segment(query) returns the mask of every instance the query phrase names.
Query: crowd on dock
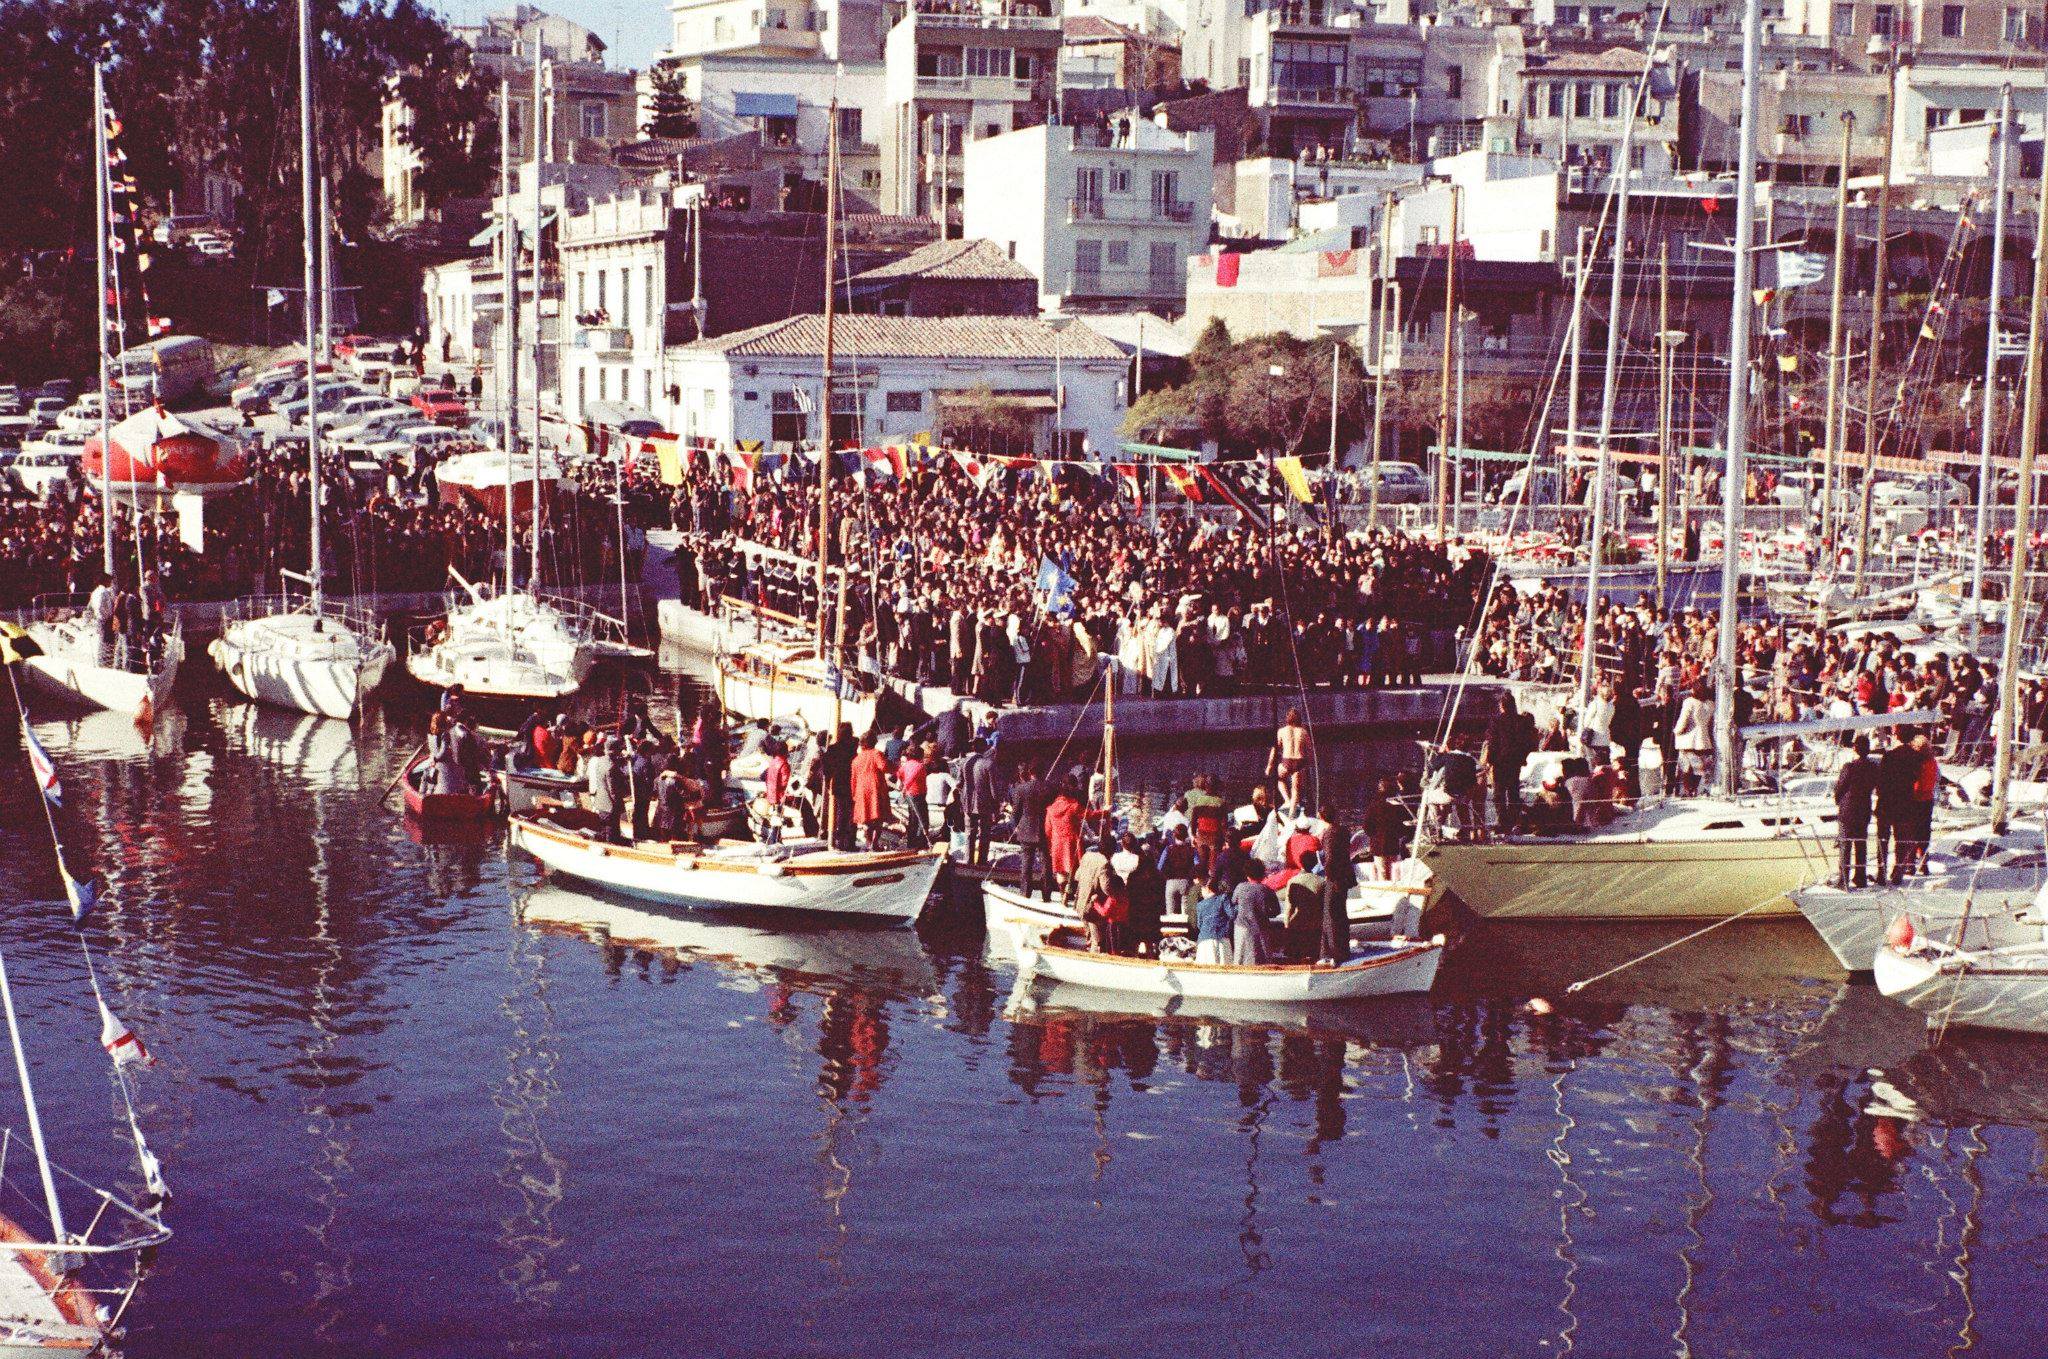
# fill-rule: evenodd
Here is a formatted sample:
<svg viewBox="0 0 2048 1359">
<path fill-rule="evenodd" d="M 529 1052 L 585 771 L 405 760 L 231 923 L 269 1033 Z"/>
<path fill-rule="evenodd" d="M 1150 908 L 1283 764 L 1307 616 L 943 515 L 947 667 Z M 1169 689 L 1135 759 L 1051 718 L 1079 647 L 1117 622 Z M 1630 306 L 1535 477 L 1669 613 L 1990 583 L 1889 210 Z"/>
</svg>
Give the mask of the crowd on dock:
<svg viewBox="0 0 2048 1359">
<path fill-rule="evenodd" d="M 873 483 L 837 497 L 833 546 L 857 585 L 845 638 L 869 669 L 992 701 L 1045 702 L 1084 698 L 1094 689 L 1101 655 L 1115 655 L 1126 695 L 1216 695 L 1295 687 L 1349 687 L 1408 682 L 1455 665 L 1458 638 L 1487 579 L 1489 560 L 1390 530 L 1347 536 L 1301 526 L 1262 531 L 1234 518 L 1163 515 L 1155 524 L 1142 508 L 1104 487 L 1057 494 L 1040 485 L 996 490 L 949 469 Z M 725 597 L 807 613 L 808 574 L 747 547 L 762 545 L 801 559 L 815 554 L 815 487 L 765 478 L 743 491 L 693 470 L 671 496 L 672 521 L 686 536 L 680 565 L 685 603 L 709 608 Z"/>
</svg>

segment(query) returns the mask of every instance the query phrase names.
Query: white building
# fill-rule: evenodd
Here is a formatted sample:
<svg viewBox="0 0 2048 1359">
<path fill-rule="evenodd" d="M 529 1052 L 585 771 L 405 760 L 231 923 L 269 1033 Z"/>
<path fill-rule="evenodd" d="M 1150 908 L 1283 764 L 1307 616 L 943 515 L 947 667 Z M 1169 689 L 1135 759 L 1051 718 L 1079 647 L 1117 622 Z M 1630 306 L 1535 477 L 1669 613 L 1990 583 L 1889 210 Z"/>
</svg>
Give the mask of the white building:
<svg viewBox="0 0 2048 1359">
<path fill-rule="evenodd" d="M 963 228 L 966 235 L 994 240 L 1040 279 L 1042 305 L 1050 309 L 1112 311 L 1151 307 L 1177 313 L 1185 303 L 1185 259 L 1207 247 L 1211 215 L 1213 132 L 1175 133 L 1141 119 L 1125 118 L 1110 131 L 1068 126 L 1038 126 L 974 140 L 965 146 Z"/>
<path fill-rule="evenodd" d="M 1127 400 L 1127 361 L 1120 348 L 1083 324 L 1024 317 L 909 318 L 856 314 L 836 318 L 833 401 L 835 441 L 871 445 L 939 435 L 947 407 L 988 393 L 1032 418 L 1038 452 L 1063 448 L 1069 457 L 1116 448 Z M 670 426 L 685 436 L 772 450 L 816 442 L 822 397 L 823 316 L 806 315 L 669 349 L 665 369 L 682 398 Z"/>
<path fill-rule="evenodd" d="M 1954 173 L 1954 156 L 1943 152 L 1956 138 L 1940 135 L 1943 129 L 1987 122 L 1996 116 L 2002 86 L 2012 85 L 2015 118 L 2025 139 L 2040 137 L 2043 126 L 2043 76 L 2038 64 L 2030 69 L 1975 63 L 1937 66 L 1902 66 L 1894 76 L 1892 176 L 1899 183 Z"/>
<path fill-rule="evenodd" d="M 1376 165 L 1336 161 L 1309 162 L 1291 158 L 1251 157 L 1240 160 L 1227 171 L 1235 177 L 1235 218 L 1225 222 L 1226 234 L 1268 239 L 1284 239 L 1328 223 L 1328 215 L 1304 211 L 1308 206 L 1363 195 L 1377 198 L 1386 192 L 1424 179 L 1423 165 L 1395 163 Z"/>
<path fill-rule="evenodd" d="M 592 402 L 630 404 L 666 420 L 673 413 L 661 375 L 668 309 L 668 245 L 672 205 L 701 192 L 701 186 L 651 188 L 594 202 L 564 220 L 560 236 L 560 266 L 570 338 L 562 353 L 562 411 L 571 423 L 587 419 Z"/>
<path fill-rule="evenodd" d="M 884 7 L 881 0 L 670 0 L 671 40 L 664 57 L 686 59 L 722 53 L 847 62 L 871 62 L 880 60 Z"/>
<path fill-rule="evenodd" d="M 681 68 L 686 91 L 699 109 L 700 137 L 717 139 L 759 131 L 766 162 L 780 162 L 818 182 L 823 182 L 832 104 L 838 102 L 842 186 L 872 200 L 881 190 L 877 140 L 888 119 L 884 69 L 880 62 L 840 63 L 749 53 L 711 55 L 684 62 Z"/>
</svg>

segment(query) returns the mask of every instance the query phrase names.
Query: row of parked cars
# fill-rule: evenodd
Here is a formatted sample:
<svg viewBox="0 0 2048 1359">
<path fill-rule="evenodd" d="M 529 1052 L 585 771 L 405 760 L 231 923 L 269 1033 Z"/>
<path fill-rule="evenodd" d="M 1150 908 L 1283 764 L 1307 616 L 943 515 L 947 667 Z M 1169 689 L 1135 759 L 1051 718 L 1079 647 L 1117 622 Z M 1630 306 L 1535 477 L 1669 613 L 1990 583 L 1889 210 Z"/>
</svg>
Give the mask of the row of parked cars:
<svg viewBox="0 0 2048 1359">
<path fill-rule="evenodd" d="M 388 375 L 403 356 L 399 347 L 351 338 L 357 342 L 336 347 L 336 364 L 319 364 L 315 371 L 317 382 L 309 385 L 304 360 L 294 360 L 257 373 L 231 391 L 230 401 L 244 416 L 275 415 L 285 423 L 284 438 L 304 439 L 316 428 L 322 440 L 364 474 L 378 472 L 394 463 L 409 467 L 437 459 L 468 441 L 469 408 L 454 391 L 420 386 L 405 397 L 390 395 Z"/>
<path fill-rule="evenodd" d="M 0 489 L 46 496 L 79 465 L 87 438 L 97 433 L 100 421 L 100 393 L 77 395 L 75 383 L 60 378 L 28 390 L 12 384 L 0 384 Z"/>
</svg>

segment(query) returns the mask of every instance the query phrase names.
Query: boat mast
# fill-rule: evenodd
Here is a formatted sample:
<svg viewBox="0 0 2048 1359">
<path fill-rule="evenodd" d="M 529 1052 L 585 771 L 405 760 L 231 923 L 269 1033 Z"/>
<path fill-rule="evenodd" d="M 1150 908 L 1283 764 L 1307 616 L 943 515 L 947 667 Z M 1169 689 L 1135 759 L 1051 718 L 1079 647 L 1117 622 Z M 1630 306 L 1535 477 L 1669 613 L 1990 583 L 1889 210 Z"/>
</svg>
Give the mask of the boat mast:
<svg viewBox="0 0 2048 1359">
<path fill-rule="evenodd" d="M 1835 234 L 1823 443 L 1822 505 L 1820 511 L 1821 539 L 1828 552 L 1831 573 L 1840 556 L 1834 547 L 1836 473 L 1845 415 L 1841 378 L 1845 368 L 1842 350 L 1842 322 L 1848 248 L 1847 208 L 1855 114 L 1846 110 L 1842 114 L 1843 140 L 1836 201 Z"/>
<path fill-rule="evenodd" d="M 1716 771 L 1722 792 L 1733 794 L 1740 785 L 1736 717 L 1738 597 L 1741 573 L 1740 550 L 1748 424 L 1749 372 L 1753 261 L 1750 243 L 1754 234 L 1761 0 L 1744 0 L 1742 113 L 1739 138 L 1729 356 L 1728 426 L 1723 481 L 1723 556 L 1716 670 Z"/>
<path fill-rule="evenodd" d="M 101 500 L 103 569 L 110 582 L 116 572 L 111 487 L 111 404 L 113 399 L 108 348 L 109 319 L 108 306 L 108 215 L 111 190 L 107 151 L 104 67 L 96 56 L 94 64 L 94 119 L 96 208 L 95 215 L 98 298 L 98 347 L 100 390 Z"/>
<path fill-rule="evenodd" d="M 1450 185 L 1450 202 L 1446 272 L 1444 326 L 1439 386 L 1437 463 L 1435 479 L 1435 526 L 1438 542 L 1442 543 L 1446 536 L 1447 479 L 1452 446 L 1450 429 L 1457 300 L 1457 270 L 1460 194 L 1458 184 Z"/>
<path fill-rule="evenodd" d="M 9 1035 L 19 1079 L 26 1117 L 52 1228 L 52 1241 L 57 1244 L 65 1243 L 67 1236 L 63 1221 L 60 1201 L 57 1192 L 22 1042 L 17 1014 L 13 1005 L 4 962 L 0 957 L 0 1008 L 4 1008 Z"/>
<path fill-rule="evenodd" d="M 536 23 L 533 42 L 533 122 L 535 146 L 534 183 L 531 205 L 532 262 L 532 291 L 535 308 L 533 339 L 535 374 L 531 401 L 532 549 L 529 588 L 537 591 L 541 573 L 541 446 L 541 336 L 540 329 L 543 263 L 542 258 L 542 181 L 549 150 L 549 126 L 544 114 L 543 70 L 541 28 Z M 621 321 L 629 326 L 626 274 L 621 270 Z M 626 455 L 621 454 L 621 479 Z M 623 539 L 619 550 L 623 562 Z M 508 460 L 508 496 L 510 469 Z"/>
<path fill-rule="evenodd" d="M 500 76 L 500 204 L 498 209 L 501 318 L 498 352 L 497 390 L 501 438 L 506 459 L 504 478 L 506 595 L 511 595 L 516 569 L 516 544 L 513 509 L 512 462 L 515 446 L 511 430 L 511 393 L 508 370 L 512 362 L 512 314 L 516 304 L 515 279 L 517 264 L 511 241 L 511 150 L 509 77 Z M 508 629 L 510 625 L 509 611 L 500 619 Z"/>
<path fill-rule="evenodd" d="M 2007 135 L 2011 120 L 2012 88 L 2009 82 L 2002 87 L 1997 122 L 1991 141 L 1997 159 L 1991 272 L 1989 290 L 1978 492 L 1975 530 L 1976 550 L 1972 555 L 1972 609 L 1968 635 L 1971 651 L 1975 651 L 1981 641 L 1984 603 L 1984 553 L 1988 540 L 1990 509 L 1993 497 L 1997 370 L 1999 355 L 2000 315 L 2007 206 L 2007 171 L 2011 149 Z"/>
<path fill-rule="evenodd" d="M 299 42 L 301 186 L 305 341 L 307 368 L 307 453 L 310 482 L 309 590 L 313 610 L 318 613 L 323 601 L 322 484 L 319 432 L 319 392 L 317 340 L 324 325 L 324 295 L 316 308 L 316 288 L 321 282 L 320 256 L 316 254 L 316 233 L 324 234 L 324 222 L 316 213 L 312 57 L 313 33 L 310 0 L 298 0 Z"/>
<path fill-rule="evenodd" d="M 825 187 L 824 301 L 820 417 L 819 469 L 818 554 L 816 580 L 819 650 L 835 667 L 839 658 L 830 648 L 827 634 L 832 452 L 831 427 L 834 373 L 836 237 L 837 224 L 838 106 L 836 91 L 828 106 L 828 131 Z"/>
<path fill-rule="evenodd" d="M 1656 447 L 1657 458 L 1656 489 L 1656 596 L 1659 609 L 1663 608 L 1667 599 L 1670 520 L 1671 417 L 1674 354 L 1670 328 L 1669 263 L 1669 238 L 1660 243 L 1658 333 L 1658 377 Z"/>
<path fill-rule="evenodd" d="M 1579 677 L 1576 698 L 1578 711 L 1583 715 L 1591 699 L 1595 669 L 1595 647 L 1602 544 L 1606 530 L 1609 457 L 1617 395 L 1619 354 L 1622 325 L 1622 283 L 1626 253 L 1631 159 L 1637 108 L 1647 81 L 1648 66 L 1632 91 L 1615 168 L 1616 181 L 1615 200 L 1616 206 L 1600 418 L 1597 440 L 1588 558 L 1587 591 L 1584 605 Z M 1580 348 L 1575 334 L 1574 361 Z M 1646 55 L 1646 61 L 1654 61 L 1654 53 Z"/>
<path fill-rule="evenodd" d="M 2008 798 L 2017 726 L 2020 641 L 2025 628 L 2029 529 L 2042 400 L 2044 351 L 2042 328 L 2048 321 L 2048 230 L 2048 174 L 2043 174 L 2036 214 L 2036 232 L 2018 477 L 2015 502 L 2013 554 L 2008 587 L 2007 615 L 2000 672 L 2000 707 L 1996 734 L 1992 812 L 1993 833 L 2002 833 L 2007 823 Z M 2002 141 L 1998 145 L 2002 163 L 2007 150 Z"/>
<path fill-rule="evenodd" d="M 1872 55 L 1883 52 L 1888 85 L 1879 192 L 1876 215 L 1871 315 L 1866 356 L 1864 430 L 1855 563 L 1855 592 L 1859 597 L 1865 592 L 1871 532 L 1874 481 L 1877 473 L 1878 447 L 1883 431 L 1878 422 L 1878 389 L 1883 343 L 1883 313 L 1887 289 L 1888 209 L 1892 183 L 1892 158 L 1901 84 L 1898 61 L 1881 37 L 1872 37 Z"/>
</svg>

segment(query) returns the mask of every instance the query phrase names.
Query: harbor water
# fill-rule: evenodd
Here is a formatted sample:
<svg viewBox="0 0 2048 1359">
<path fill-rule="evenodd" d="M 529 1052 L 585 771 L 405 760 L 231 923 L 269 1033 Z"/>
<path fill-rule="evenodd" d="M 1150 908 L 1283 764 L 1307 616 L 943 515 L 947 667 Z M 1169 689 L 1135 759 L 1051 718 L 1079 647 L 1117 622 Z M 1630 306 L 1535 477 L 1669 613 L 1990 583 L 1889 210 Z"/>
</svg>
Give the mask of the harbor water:
<svg viewBox="0 0 2048 1359">
<path fill-rule="evenodd" d="M 2038 1355 L 2048 1334 L 2048 1045 L 1956 1033 L 1932 1045 L 1915 1016 L 1840 976 L 1802 922 L 1730 927 L 1567 999 L 1564 987 L 1675 936 L 1609 928 L 1481 931 L 1450 957 L 1433 997 L 1290 1017 L 1139 1014 L 1105 996 L 1017 986 L 964 911 L 915 931 L 805 927 L 675 914 L 547 881 L 494 836 L 435 843 L 380 799 L 420 736 L 420 710 L 377 710 L 359 728 L 253 708 L 194 680 L 148 738 L 110 715 L 36 723 L 64 778 L 66 839 L 109 885 L 95 924 L 110 999 L 157 1057 L 139 1077 L 144 1121 L 174 1190 L 173 1229 L 127 1322 L 129 1356 L 479 1356 L 1417 1355 Z M 75 1170 L 127 1182 L 89 996 L 29 777 L 13 758 L 0 782 L 0 932 L 56 1157 Z M 1124 770 L 1126 786 L 1157 797 L 1179 785 L 1197 757 L 1146 753 Z M 1390 747 L 1330 752 L 1332 783 L 1409 755 Z M 1211 762 L 1248 775 L 1257 751 Z M 17 1143 L 5 1172 L 32 1173 Z"/>
</svg>

